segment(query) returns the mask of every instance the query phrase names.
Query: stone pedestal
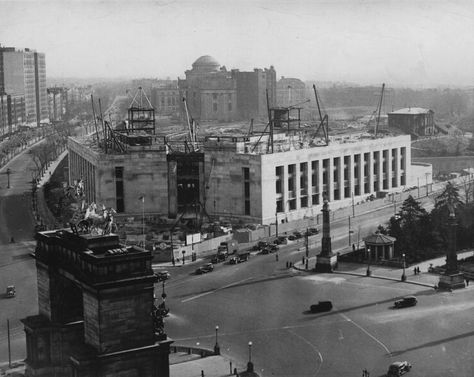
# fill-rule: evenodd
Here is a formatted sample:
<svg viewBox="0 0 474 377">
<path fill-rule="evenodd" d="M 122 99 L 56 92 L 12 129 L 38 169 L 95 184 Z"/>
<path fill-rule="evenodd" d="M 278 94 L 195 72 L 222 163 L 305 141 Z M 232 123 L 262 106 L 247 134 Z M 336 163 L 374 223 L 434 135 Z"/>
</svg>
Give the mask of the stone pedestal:
<svg viewBox="0 0 474 377">
<path fill-rule="evenodd" d="M 318 255 L 317 257 L 315 269 L 316 272 L 320 272 L 324 273 L 333 272 L 333 271 L 337 266 L 337 257 L 336 253 L 331 255 L 324 256 Z"/>
<path fill-rule="evenodd" d="M 461 273 L 455 273 L 453 274 L 445 275 L 441 275 L 440 278 L 438 286 L 441 289 L 452 289 L 465 288 L 465 278 L 463 274 Z"/>
</svg>

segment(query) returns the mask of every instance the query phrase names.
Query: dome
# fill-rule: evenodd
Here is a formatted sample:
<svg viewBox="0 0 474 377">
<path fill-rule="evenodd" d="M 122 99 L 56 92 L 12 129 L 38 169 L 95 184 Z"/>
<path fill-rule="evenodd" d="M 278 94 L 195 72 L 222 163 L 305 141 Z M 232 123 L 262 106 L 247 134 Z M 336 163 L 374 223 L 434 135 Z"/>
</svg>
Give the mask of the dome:
<svg viewBox="0 0 474 377">
<path fill-rule="evenodd" d="M 199 70 L 197 71 L 207 72 L 218 71 L 218 70 L 220 66 L 219 62 L 211 56 L 207 55 L 205 55 L 200 57 L 192 64 L 193 70 Z"/>
</svg>

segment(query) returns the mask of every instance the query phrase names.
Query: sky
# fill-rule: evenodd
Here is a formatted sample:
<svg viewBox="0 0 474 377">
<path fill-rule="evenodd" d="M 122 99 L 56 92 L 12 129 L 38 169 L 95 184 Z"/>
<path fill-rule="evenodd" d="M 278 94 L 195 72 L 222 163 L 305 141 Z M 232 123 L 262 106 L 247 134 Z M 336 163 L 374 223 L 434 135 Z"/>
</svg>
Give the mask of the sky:
<svg viewBox="0 0 474 377">
<path fill-rule="evenodd" d="M 441 85 L 458 86 L 472 86 L 474 79 L 474 1 L 360 0 L 206 0 L 186 1 L 176 0 L 148 1 L 116 0 L 101 1 L 81 0 L 43 1 L 0 0 L 0 45 L 21 48 L 30 48 L 46 54 L 47 76 L 57 78 L 119 78 L 182 78 L 195 60 L 202 55 L 210 55 L 228 69 L 236 68 L 242 71 L 274 66 L 278 76 L 295 77 L 306 80 L 345 82 L 377 85 L 383 82 L 390 86 L 432 87 Z"/>
</svg>

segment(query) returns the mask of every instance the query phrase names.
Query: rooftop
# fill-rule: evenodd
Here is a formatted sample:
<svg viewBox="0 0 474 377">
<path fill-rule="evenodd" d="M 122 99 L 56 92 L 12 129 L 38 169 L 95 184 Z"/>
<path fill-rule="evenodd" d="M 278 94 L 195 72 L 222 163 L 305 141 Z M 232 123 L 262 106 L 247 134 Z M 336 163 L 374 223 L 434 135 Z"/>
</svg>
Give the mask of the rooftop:
<svg viewBox="0 0 474 377">
<path fill-rule="evenodd" d="M 415 107 L 410 107 L 408 108 L 404 108 L 388 113 L 389 114 L 414 114 L 412 115 L 421 114 L 426 114 L 430 112 L 432 112 L 432 110 L 423 108 Z"/>
</svg>

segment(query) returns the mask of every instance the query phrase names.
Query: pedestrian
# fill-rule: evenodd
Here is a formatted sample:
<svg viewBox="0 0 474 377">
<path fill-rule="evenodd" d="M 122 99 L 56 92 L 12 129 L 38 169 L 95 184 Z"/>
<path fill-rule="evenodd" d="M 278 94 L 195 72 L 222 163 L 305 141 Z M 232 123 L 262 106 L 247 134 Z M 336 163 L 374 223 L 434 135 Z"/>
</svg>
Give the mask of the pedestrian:
<svg viewBox="0 0 474 377">
<path fill-rule="evenodd" d="M 417 267 L 417 274 L 420 274 L 420 269 L 421 268 Z"/>
<path fill-rule="evenodd" d="M 276 255 L 276 261 L 278 262 L 279 261 L 279 257 L 277 253 Z"/>
<path fill-rule="evenodd" d="M 174 257 L 172 257 L 172 265 L 175 266 L 175 262 L 176 264 Z"/>
<path fill-rule="evenodd" d="M 302 263 L 304 266 L 305 262 L 305 258 L 303 255 L 302 259 Z"/>
<path fill-rule="evenodd" d="M 414 269 L 414 275 L 418 274 L 417 273 L 416 266 Z"/>
<path fill-rule="evenodd" d="M 286 265 L 287 270 L 289 267 L 289 263 L 287 260 Z"/>
<path fill-rule="evenodd" d="M 465 283 L 466 281 L 466 286 L 469 286 L 469 280 L 466 276 Z"/>
</svg>

